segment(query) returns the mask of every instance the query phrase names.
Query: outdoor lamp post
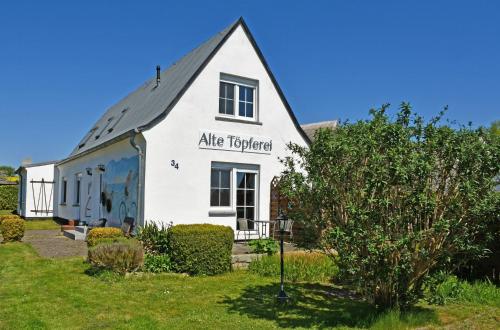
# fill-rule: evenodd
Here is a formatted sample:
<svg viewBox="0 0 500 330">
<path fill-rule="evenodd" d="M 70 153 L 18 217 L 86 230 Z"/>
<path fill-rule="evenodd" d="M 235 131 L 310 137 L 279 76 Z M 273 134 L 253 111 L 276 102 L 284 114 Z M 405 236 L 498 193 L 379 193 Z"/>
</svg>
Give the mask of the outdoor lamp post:
<svg viewBox="0 0 500 330">
<path fill-rule="evenodd" d="M 279 226 L 280 236 L 280 277 L 281 275 L 280 282 L 280 290 L 277 297 L 280 303 L 284 303 L 288 298 L 288 297 L 284 290 L 284 244 L 283 240 L 284 238 L 284 234 L 288 227 L 287 225 L 288 221 L 287 216 L 283 214 L 281 209 L 278 216 L 276 220 L 277 220 Z"/>
</svg>

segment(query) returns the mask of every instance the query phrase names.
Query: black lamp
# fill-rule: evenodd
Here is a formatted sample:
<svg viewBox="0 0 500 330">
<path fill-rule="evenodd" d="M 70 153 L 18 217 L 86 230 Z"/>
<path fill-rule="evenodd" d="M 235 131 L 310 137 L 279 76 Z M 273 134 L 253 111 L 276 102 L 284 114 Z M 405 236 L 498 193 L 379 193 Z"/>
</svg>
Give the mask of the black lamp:
<svg viewBox="0 0 500 330">
<path fill-rule="evenodd" d="M 277 297 L 280 303 L 285 303 L 288 297 L 284 290 L 284 240 L 283 242 L 285 230 L 286 232 L 289 228 L 288 223 L 288 219 L 287 217 L 280 208 L 279 214 L 276 220 L 278 223 L 280 234 L 280 290 Z"/>
</svg>

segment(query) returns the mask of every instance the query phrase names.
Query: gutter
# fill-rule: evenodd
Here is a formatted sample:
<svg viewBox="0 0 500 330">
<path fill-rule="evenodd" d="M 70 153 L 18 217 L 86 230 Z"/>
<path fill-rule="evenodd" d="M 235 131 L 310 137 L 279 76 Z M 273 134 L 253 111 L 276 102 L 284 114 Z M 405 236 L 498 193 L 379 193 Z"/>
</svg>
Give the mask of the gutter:
<svg viewBox="0 0 500 330">
<path fill-rule="evenodd" d="M 144 226 L 143 205 L 143 198 L 144 194 L 143 189 L 144 171 L 144 167 L 145 161 L 144 152 L 141 146 L 136 143 L 135 139 L 137 135 L 141 132 L 136 128 L 133 132 L 130 138 L 130 143 L 133 148 L 137 150 L 139 158 L 139 170 L 137 184 L 137 220 L 135 226 Z"/>
</svg>

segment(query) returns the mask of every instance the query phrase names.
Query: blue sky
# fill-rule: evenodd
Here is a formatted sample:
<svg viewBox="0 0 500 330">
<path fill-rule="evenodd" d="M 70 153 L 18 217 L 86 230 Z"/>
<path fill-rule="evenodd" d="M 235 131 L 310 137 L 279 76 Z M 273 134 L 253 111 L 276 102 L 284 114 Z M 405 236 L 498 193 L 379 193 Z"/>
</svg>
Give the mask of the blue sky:
<svg viewBox="0 0 500 330">
<path fill-rule="evenodd" d="M 34 162 L 64 158 L 105 110 L 154 75 L 155 65 L 160 64 L 163 69 L 242 15 L 246 20 L 300 122 L 305 123 L 332 119 L 366 119 L 369 109 L 389 102 L 395 111 L 401 101 L 411 101 L 416 111 L 429 118 L 448 104 L 448 117 L 464 124 L 487 125 L 500 117 L 500 1 L 493 1 L 255 1 L 32 1 L 18 1 L 0 3 L 0 164 L 17 166 L 24 157 L 31 157 Z"/>
</svg>

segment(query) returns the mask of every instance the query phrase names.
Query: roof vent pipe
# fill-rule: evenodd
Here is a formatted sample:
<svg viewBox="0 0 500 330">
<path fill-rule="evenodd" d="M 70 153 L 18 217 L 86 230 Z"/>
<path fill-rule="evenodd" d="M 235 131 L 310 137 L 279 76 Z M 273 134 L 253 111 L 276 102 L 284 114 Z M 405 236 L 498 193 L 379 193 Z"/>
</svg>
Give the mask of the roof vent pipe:
<svg viewBox="0 0 500 330">
<path fill-rule="evenodd" d="M 160 65 L 157 65 L 156 68 L 156 86 L 157 88 L 160 84 L 161 76 L 160 78 L 160 74 L 161 68 L 160 70 Z"/>
</svg>

